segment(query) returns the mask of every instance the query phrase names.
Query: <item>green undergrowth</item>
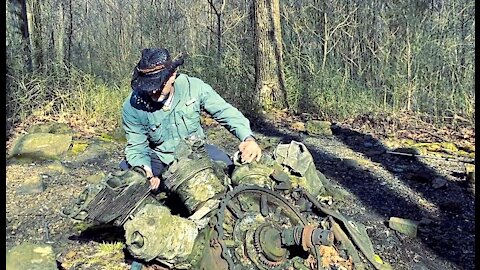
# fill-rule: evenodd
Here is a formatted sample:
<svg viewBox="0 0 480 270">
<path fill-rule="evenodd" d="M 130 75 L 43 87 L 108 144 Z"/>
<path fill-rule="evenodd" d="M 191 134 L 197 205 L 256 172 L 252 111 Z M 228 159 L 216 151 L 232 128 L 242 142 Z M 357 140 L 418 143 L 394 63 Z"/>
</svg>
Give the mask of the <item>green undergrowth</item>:
<svg viewBox="0 0 480 270">
<path fill-rule="evenodd" d="M 130 91 L 129 80 L 122 81 L 117 83 L 107 83 L 93 75 L 85 73 L 74 68 L 70 68 L 61 73 L 35 73 L 21 74 L 7 77 L 7 125 L 21 122 L 32 116 L 40 119 L 64 115 L 69 115 L 76 118 L 84 120 L 87 125 L 94 127 L 113 127 L 117 125 L 121 116 L 120 111 L 124 100 Z"/>
<path fill-rule="evenodd" d="M 94 75 L 83 72 L 78 69 L 72 68 L 54 69 L 50 72 L 14 73 L 19 75 L 7 76 L 7 127 L 25 120 L 28 116 L 46 117 L 64 115 L 72 116 L 82 120 L 86 126 L 112 131 L 119 126 L 121 107 L 125 98 L 130 92 L 130 78 L 113 78 L 108 82 Z M 296 114 L 306 113 L 314 115 L 321 119 L 338 122 L 361 115 L 385 112 L 390 113 L 405 111 L 405 99 L 404 82 L 392 75 L 390 86 L 369 86 L 353 78 L 346 69 L 327 67 L 323 69 L 315 63 L 311 63 L 311 68 L 302 73 L 287 62 L 285 69 L 285 86 L 289 111 Z M 211 58 L 203 59 L 192 58 L 190 64 L 180 71 L 200 78 L 211 85 L 224 98 L 238 108 L 249 118 L 253 120 L 259 115 L 259 111 L 255 109 L 254 70 L 249 69 L 249 65 L 241 65 L 241 59 L 237 54 L 226 55 L 221 64 L 208 69 L 201 68 L 203 62 L 213 64 Z M 475 108 L 474 93 L 468 89 L 468 84 L 446 86 L 437 80 L 438 89 L 416 89 L 414 93 L 414 101 L 411 112 L 419 114 L 427 114 L 435 119 L 436 125 L 442 125 L 447 118 L 458 117 L 470 123 L 474 123 L 474 112 Z M 101 138 L 107 140 L 112 139 L 107 136 Z"/>
</svg>

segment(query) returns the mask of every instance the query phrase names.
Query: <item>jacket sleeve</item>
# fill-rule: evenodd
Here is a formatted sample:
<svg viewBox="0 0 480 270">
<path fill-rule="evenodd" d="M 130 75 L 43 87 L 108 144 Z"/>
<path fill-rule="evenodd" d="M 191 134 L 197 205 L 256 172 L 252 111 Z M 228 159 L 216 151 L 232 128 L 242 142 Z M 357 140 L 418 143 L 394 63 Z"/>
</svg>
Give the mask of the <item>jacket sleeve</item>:
<svg viewBox="0 0 480 270">
<path fill-rule="evenodd" d="M 144 165 L 150 167 L 151 163 L 149 148 L 148 143 L 148 132 L 145 126 L 141 123 L 137 112 L 130 105 L 128 99 L 124 104 L 122 111 L 122 125 L 126 135 L 127 143 L 125 149 L 125 153 L 127 161 L 131 166 L 140 166 Z"/>
<path fill-rule="evenodd" d="M 225 101 L 217 92 L 213 90 L 211 86 L 207 84 L 202 81 L 200 96 L 200 103 L 207 112 L 216 120 L 222 125 L 224 126 L 240 140 L 243 141 L 249 136 L 253 136 L 253 132 L 251 131 L 250 124 L 249 120 L 237 109 L 230 104 Z"/>
</svg>

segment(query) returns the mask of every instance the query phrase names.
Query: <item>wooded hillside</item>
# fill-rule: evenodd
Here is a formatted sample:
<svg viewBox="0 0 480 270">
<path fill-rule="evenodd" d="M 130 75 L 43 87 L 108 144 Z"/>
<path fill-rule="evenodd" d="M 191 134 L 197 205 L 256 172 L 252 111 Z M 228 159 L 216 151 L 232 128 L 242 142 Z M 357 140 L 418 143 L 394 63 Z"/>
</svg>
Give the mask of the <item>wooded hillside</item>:
<svg viewBox="0 0 480 270">
<path fill-rule="evenodd" d="M 141 49 L 147 47 L 167 47 L 174 55 L 183 52 L 189 55 L 181 71 L 200 78 L 212 85 L 219 93 L 247 114 L 256 114 L 256 109 L 287 109 L 293 113 L 312 113 L 323 119 L 336 120 L 364 113 L 409 111 L 430 116 L 438 123 L 454 118 L 473 123 L 475 109 L 474 94 L 474 2 L 465 0 L 420 0 L 386 1 L 332 0 L 273 1 L 259 0 L 209 0 L 203 1 L 181 0 L 164 1 L 110 0 L 106 1 L 38 0 L 10 0 L 6 2 L 7 38 L 7 109 L 9 125 L 33 113 L 42 114 L 72 113 L 91 120 L 92 125 L 115 123 L 119 116 L 119 107 L 129 88 L 131 72 L 139 58 Z"/>
</svg>

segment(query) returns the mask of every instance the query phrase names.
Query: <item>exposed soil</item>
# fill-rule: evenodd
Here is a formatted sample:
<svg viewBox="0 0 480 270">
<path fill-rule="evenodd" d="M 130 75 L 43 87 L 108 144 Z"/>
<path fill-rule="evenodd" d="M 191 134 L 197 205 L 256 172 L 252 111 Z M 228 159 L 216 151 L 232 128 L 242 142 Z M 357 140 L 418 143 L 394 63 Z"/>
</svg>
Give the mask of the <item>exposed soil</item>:
<svg viewBox="0 0 480 270">
<path fill-rule="evenodd" d="M 376 123 L 354 120 L 332 126 L 333 137 L 312 137 L 290 128 L 292 122 L 305 119 L 287 119 L 281 115 L 264 121 L 256 120 L 253 129 L 266 152 L 272 151 L 279 142 L 301 141 L 306 145 L 316 161 L 317 169 L 323 172 L 331 181 L 347 190 L 350 195 L 342 201 L 336 203 L 340 211 L 365 225 L 377 252 L 383 260 L 388 262 L 396 269 L 475 269 L 475 236 L 474 193 L 467 183 L 464 163 L 432 158 L 415 158 L 390 154 L 384 143 L 387 136 L 396 135 L 397 139 L 409 134 L 419 141 L 434 141 L 442 138 L 462 144 L 474 144 L 474 129 L 470 128 L 461 131 L 461 127 L 447 130 L 443 133 L 424 122 L 416 121 L 415 128 L 403 122 L 404 128 L 388 126 L 389 121 L 380 119 Z M 108 159 L 104 159 L 82 166 L 75 166 L 71 163 L 63 163 L 70 171 L 66 173 L 53 172 L 46 168 L 47 162 L 20 164 L 7 161 L 6 197 L 6 241 L 7 249 L 26 240 L 39 243 L 49 243 L 54 247 L 59 265 L 69 260 L 72 253 L 81 252 L 85 257 L 95 253 L 95 248 L 103 242 L 122 241 L 122 232 L 108 230 L 85 231 L 85 225 L 67 220 L 59 215 L 60 209 L 89 184 L 85 177 L 101 171 L 107 173 L 116 169 L 123 156 L 123 144 L 115 143 L 116 147 Z M 223 128 L 213 124 L 206 127 L 210 142 L 221 146 L 229 153 L 235 153 L 238 141 Z M 420 221 L 417 237 L 404 236 L 388 227 L 388 219 L 393 216 Z M 20 195 L 15 192 L 24 179 L 42 174 L 47 189 L 40 194 Z M 119 263 L 119 269 L 128 269 L 128 265 Z M 436 138 L 424 135 L 428 133 L 437 134 Z M 83 267 L 73 269 L 96 269 Z M 462 136 L 469 132 L 472 136 Z"/>
</svg>

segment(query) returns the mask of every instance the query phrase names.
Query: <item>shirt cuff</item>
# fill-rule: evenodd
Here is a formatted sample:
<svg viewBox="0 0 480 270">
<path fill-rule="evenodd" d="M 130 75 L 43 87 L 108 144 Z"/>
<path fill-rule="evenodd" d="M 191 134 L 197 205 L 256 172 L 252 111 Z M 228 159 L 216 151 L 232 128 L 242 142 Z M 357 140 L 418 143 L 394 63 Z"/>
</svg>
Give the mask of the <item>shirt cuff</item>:
<svg viewBox="0 0 480 270">
<path fill-rule="evenodd" d="M 254 137 L 252 132 L 248 130 L 245 130 L 237 132 L 237 136 L 240 141 L 244 142 L 245 140 L 246 139 L 251 136 L 252 137 Z"/>
<path fill-rule="evenodd" d="M 251 138 L 255 140 L 256 142 L 256 138 L 252 135 L 248 135 L 248 136 L 244 138 L 243 142 L 247 141 L 247 139 Z"/>
<path fill-rule="evenodd" d="M 149 172 L 153 175 L 152 169 L 148 166 L 146 165 L 142 165 L 142 166 L 147 173 Z"/>
</svg>

